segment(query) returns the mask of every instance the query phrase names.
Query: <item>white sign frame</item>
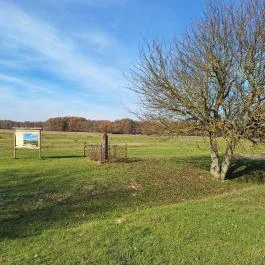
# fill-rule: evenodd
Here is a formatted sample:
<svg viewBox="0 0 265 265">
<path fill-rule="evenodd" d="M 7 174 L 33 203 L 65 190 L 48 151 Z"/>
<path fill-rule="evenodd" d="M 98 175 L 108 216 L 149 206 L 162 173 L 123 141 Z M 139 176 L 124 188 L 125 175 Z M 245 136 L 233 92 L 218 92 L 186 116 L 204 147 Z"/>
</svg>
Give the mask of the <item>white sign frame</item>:
<svg viewBox="0 0 265 265">
<path fill-rule="evenodd" d="M 16 158 L 16 150 L 21 149 L 39 150 L 39 158 L 41 158 L 41 132 L 42 128 L 14 128 L 14 158 Z"/>
</svg>

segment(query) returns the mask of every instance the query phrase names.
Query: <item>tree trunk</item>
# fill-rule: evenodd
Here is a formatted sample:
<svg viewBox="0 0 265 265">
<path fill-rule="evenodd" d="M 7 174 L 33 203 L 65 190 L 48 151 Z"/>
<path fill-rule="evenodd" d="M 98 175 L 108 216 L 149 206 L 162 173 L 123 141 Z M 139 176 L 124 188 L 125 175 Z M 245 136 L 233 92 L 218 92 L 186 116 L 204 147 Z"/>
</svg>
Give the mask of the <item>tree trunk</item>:
<svg viewBox="0 0 265 265">
<path fill-rule="evenodd" d="M 218 152 L 217 140 L 216 136 L 212 135 L 210 135 L 210 139 L 211 157 L 211 161 L 210 172 L 215 178 L 220 179 L 221 175 L 220 168 L 220 164 Z"/>
<path fill-rule="evenodd" d="M 232 140 L 228 145 L 225 153 L 223 159 L 221 166 L 220 178 L 222 181 L 226 178 L 228 170 L 229 169 L 232 157 L 235 146 L 235 144 Z"/>
<path fill-rule="evenodd" d="M 227 145 L 225 153 L 223 157 L 222 162 L 221 160 L 218 151 L 217 138 L 215 134 L 210 134 L 210 138 L 211 158 L 211 162 L 210 173 L 216 178 L 222 181 L 224 181 L 227 175 L 228 170 L 230 166 L 231 161 L 236 142 L 235 140 L 230 140 L 230 141 Z"/>
</svg>

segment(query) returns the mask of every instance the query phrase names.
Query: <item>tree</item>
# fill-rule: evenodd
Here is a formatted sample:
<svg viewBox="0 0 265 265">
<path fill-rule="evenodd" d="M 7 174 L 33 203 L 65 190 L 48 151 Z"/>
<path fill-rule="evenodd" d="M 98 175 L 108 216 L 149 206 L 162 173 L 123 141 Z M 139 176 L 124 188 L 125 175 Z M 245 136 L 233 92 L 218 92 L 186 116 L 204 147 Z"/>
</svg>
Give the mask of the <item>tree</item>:
<svg viewBox="0 0 265 265">
<path fill-rule="evenodd" d="M 67 124 L 66 123 L 65 118 L 59 117 L 55 117 L 57 118 L 52 118 L 48 119 L 46 122 L 45 121 L 43 126 L 44 128 L 42 129 L 46 130 L 51 131 L 65 131 L 66 129 Z"/>
<path fill-rule="evenodd" d="M 147 42 L 146 46 L 140 52 L 139 63 L 130 71 L 131 89 L 137 93 L 139 97 L 141 108 L 140 114 L 145 119 L 153 121 L 168 132 L 178 133 L 178 121 L 189 121 L 194 124 L 209 136 L 210 143 L 211 161 L 210 171 L 212 175 L 221 180 L 225 179 L 236 145 L 242 139 L 248 139 L 254 141 L 265 136 L 265 124 L 264 107 L 265 95 L 264 91 L 265 71 L 265 1 L 255 0 L 243 0 L 237 5 L 232 3 L 228 4 L 223 1 L 214 1 L 208 2 L 202 18 L 193 24 L 191 28 L 186 32 L 181 40 L 172 40 L 169 46 L 157 41 Z M 221 157 L 217 142 L 217 136 L 222 136 L 226 141 L 226 150 Z"/>
</svg>

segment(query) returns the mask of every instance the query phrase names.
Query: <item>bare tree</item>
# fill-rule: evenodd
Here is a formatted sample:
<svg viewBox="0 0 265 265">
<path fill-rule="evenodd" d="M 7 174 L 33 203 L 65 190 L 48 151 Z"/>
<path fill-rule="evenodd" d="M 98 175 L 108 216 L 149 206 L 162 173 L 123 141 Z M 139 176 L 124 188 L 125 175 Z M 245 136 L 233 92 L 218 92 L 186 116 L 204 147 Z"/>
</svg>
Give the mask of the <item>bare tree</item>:
<svg viewBox="0 0 265 265">
<path fill-rule="evenodd" d="M 139 95 L 141 109 L 141 113 L 145 119 L 151 120 L 169 132 L 177 133 L 176 121 L 185 120 L 194 121 L 210 138 L 211 163 L 210 172 L 214 177 L 224 180 L 226 176 L 236 144 L 242 139 L 256 140 L 265 136 L 265 114 L 265 94 L 264 90 L 265 80 L 265 1 L 259 0 L 243 0 L 237 5 L 220 1 L 209 1 L 206 7 L 203 18 L 195 23 L 185 34 L 182 40 L 173 40 L 170 45 L 164 45 L 157 41 L 147 43 L 145 48 L 141 51 L 139 62 L 132 70 L 130 75 L 131 83 L 131 89 Z M 224 154 L 220 156 L 218 148 L 217 139 L 220 135 L 226 140 L 227 146 Z"/>
</svg>

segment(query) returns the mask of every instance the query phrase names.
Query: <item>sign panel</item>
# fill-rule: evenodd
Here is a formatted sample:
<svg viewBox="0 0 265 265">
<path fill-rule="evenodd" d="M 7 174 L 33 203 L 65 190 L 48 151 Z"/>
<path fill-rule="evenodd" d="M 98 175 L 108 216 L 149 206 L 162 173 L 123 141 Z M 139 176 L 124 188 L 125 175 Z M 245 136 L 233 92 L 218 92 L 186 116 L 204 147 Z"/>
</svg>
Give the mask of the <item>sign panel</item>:
<svg viewBox="0 0 265 265">
<path fill-rule="evenodd" d="M 39 149 L 40 157 L 41 155 L 41 128 L 13 128 L 15 129 L 14 134 L 14 158 L 16 158 L 16 149 Z"/>
<path fill-rule="evenodd" d="M 36 149 L 38 149 L 40 144 L 40 131 L 16 131 L 15 134 L 16 139 L 15 144 L 16 142 L 16 148 Z"/>
<path fill-rule="evenodd" d="M 39 158 L 41 158 L 41 128 L 13 128 L 15 129 L 14 134 L 14 156 L 12 157 L 16 158 L 16 149 L 38 149 L 39 151 Z"/>
<path fill-rule="evenodd" d="M 21 148 L 34 149 L 39 148 L 40 136 L 40 132 L 38 131 L 35 132 L 31 131 L 16 131 L 16 146 L 17 148 Z"/>
</svg>

